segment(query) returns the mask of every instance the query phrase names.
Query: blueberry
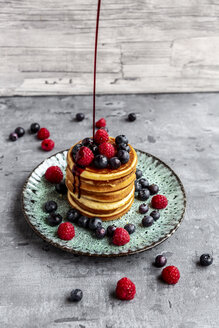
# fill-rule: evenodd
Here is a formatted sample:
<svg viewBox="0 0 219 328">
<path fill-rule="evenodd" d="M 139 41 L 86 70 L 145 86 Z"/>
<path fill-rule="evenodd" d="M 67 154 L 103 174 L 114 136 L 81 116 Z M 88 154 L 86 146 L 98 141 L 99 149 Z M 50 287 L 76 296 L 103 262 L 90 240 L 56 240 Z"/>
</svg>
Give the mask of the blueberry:
<svg viewBox="0 0 219 328">
<path fill-rule="evenodd" d="M 55 188 L 58 193 L 63 194 L 61 195 L 67 194 L 67 188 L 65 184 L 65 180 L 62 181 L 58 184 L 56 184 Z"/>
<path fill-rule="evenodd" d="M 9 135 L 9 139 L 12 141 L 16 141 L 18 138 L 18 137 L 17 133 L 12 133 Z"/>
<path fill-rule="evenodd" d="M 117 145 L 123 143 L 128 144 L 128 140 L 125 135 L 120 135 L 116 137 L 115 141 Z"/>
<path fill-rule="evenodd" d="M 93 139 L 91 138 L 86 138 L 82 140 L 82 145 L 88 147 L 92 146 L 93 144 Z"/>
<path fill-rule="evenodd" d="M 72 152 L 73 153 L 71 153 L 74 160 L 75 160 L 75 157 L 78 151 L 82 146 L 82 144 L 78 143 L 80 144 L 77 144 L 73 147 Z"/>
<path fill-rule="evenodd" d="M 150 216 L 144 216 L 144 218 L 142 220 L 142 224 L 144 227 L 148 227 L 152 225 L 154 221 L 152 217 Z"/>
<path fill-rule="evenodd" d="M 48 200 L 45 204 L 45 210 L 48 214 L 49 213 L 53 212 L 57 210 L 57 203 L 55 201 L 51 200 L 49 202 Z"/>
<path fill-rule="evenodd" d="M 21 137 L 25 134 L 25 130 L 21 127 L 17 127 L 14 132 L 18 135 L 19 139 Z"/>
<path fill-rule="evenodd" d="M 161 267 L 165 266 L 167 262 L 167 260 L 165 256 L 163 255 L 158 255 L 155 259 L 155 266 L 160 268 Z"/>
<path fill-rule="evenodd" d="M 139 210 L 140 214 L 144 214 L 148 212 L 149 208 L 150 207 L 146 204 L 144 203 L 139 206 Z"/>
<path fill-rule="evenodd" d="M 89 219 L 88 217 L 84 216 L 80 216 L 77 222 L 80 227 L 87 228 L 88 227 Z"/>
<path fill-rule="evenodd" d="M 126 143 L 122 143 L 118 145 L 117 146 L 117 150 L 124 150 L 128 152 L 130 152 L 130 148 L 129 145 L 125 144 Z"/>
<path fill-rule="evenodd" d="M 150 196 L 150 194 L 149 190 L 145 189 L 141 190 L 138 192 L 138 199 L 142 201 L 143 201 L 147 200 Z"/>
<path fill-rule="evenodd" d="M 76 120 L 79 122 L 84 120 L 85 116 L 83 113 L 77 113 L 76 116 Z"/>
<path fill-rule="evenodd" d="M 153 210 L 150 214 L 150 216 L 152 216 L 155 221 L 159 219 L 160 218 L 160 214 L 159 211 L 154 210 L 154 212 Z"/>
<path fill-rule="evenodd" d="M 80 214 L 76 209 L 71 209 L 67 212 L 66 219 L 66 220 L 72 222 L 72 223 L 77 222 L 78 218 L 79 220 Z"/>
<path fill-rule="evenodd" d="M 90 148 L 94 155 L 98 155 L 99 153 L 99 149 L 97 145 L 96 144 L 92 144 L 89 148 Z"/>
<path fill-rule="evenodd" d="M 47 223 L 51 226 L 55 226 L 59 225 L 62 221 L 62 216 L 60 214 L 54 212 L 50 213 L 50 214 L 47 219 Z"/>
<path fill-rule="evenodd" d="M 116 229 L 116 226 L 115 225 L 111 225 L 107 227 L 107 236 L 112 237 Z"/>
<path fill-rule="evenodd" d="M 117 169 L 121 166 L 121 162 L 117 157 L 113 157 L 109 159 L 109 164 L 111 169 Z"/>
<path fill-rule="evenodd" d="M 106 156 L 102 155 L 96 155 L 94 159 L 94 166 L 99 169 L 103 169 L 107 167 L 108 163 L 108 160 Z"/>
<path fill-rule="evenodd" d="M 77 302 L 81 301 L 83 297 L 83 293 L 82 290 L 78 289 L 73 290 L 71 291 L 69 300 L 73 302 Z"/>
<path fill-rule="evenodd" d="M 153 185 L 148 186 L 148 188 L 150 192 L 151 195 L 154 195 L 158 193 L 159 191 L 159 187 L 155 184 L 151 184 Z"/>
<path fill-rule="evenodd" d="M 142 187 L 138 181 L 136 179 L 135 184 L 135 192 L 137 192 L 141 190 L 142 188 Z"/>
<path fill-rule="evenodd" d="M 40 125 L 37 123 L 32 123 L 30 127 L 31 134 L 32 133 L 37 133 L 40 129 Z"/>
<path fill-rule="evenodd" d="M 141 183 L 142 188 L 147 188 L 149 185 L 149 183 L 147 179 L 143 178 L 139 179 L 139 181 L 140 185 Z"/>
<path fill-rule="evenodd" d="M 124 164 L 128 162 L 130 157 L 128 152 L 124 150 L 119 150 L 117 154 L 117 155 L 120 160 L 122 164 Z"/>
<path fill-rule="evenodd" d="M 128 116 L 128 120 L 131 122 L 135 121 L 136 119 L 136 114 L 134 113 L 130 113 Z"/>
<path fill-rule="evenodd" d="M 98 218 L 93 218 L 89 220 L 89 228 L 92 230 L 94 230 L 98 228 L 98 227 L 102 227 L 102 220 Z"/>
<path fill-rule="evenodd" d="M 105 237 L 106 233 L 106 232 L 105 228 L 101 227 L 99 227 L 95 230 L 95 234 L 98 239 L 103 239 Z"/>
<path fill-rule="evenodd" d="M 141 170 L 137 168 L 136 171 L 136 179 L 137 179 L 141 178 L 143 174 Z"/>
<path fill-rule="evenodd" d="M 200 264 L 203 266 L 208 266 L 212 264 L 213 262 L 213 257 L 209 254 L 202 254 L 200 258 Z"/>
<path fill-rule="evenodd" d="M 124 227 L 125 230 L 130 234 L 134 233 L 136 229 L 135 225 L 133 224 L 126 224 Z"/>
</svg>

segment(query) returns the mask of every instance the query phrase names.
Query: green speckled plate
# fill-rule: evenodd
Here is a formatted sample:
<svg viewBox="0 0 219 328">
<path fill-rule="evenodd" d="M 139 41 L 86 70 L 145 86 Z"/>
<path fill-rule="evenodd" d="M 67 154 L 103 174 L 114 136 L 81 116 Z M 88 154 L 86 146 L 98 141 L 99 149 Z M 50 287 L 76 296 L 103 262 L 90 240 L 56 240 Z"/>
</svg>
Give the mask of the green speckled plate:
<svg viewBox="0 0 219 328">
<path fill-rule="evenodd" d="M 49 215 L 44 212 L 44 205 L 47 200 L 55 200 L 58 204 L 58 212 L 64 217 L 70 207 L 65 196 L 61 196 L 54 190 L 54 186 L 45 180 L 44 175 L 47 168 L 52 165 L 57 165 L 61 167 L 64 173 L 66 166 L 66 159 L 67 151 L 63 151 L 56 154 L 47 159 L 34 169 L 28 178 L 23 188 L 22 201 L 22 206 L 26 220 L 37 234 L 49 243 L 64 250 L 80 255 L 96 256 L 103 257 L 111 257 L 122 256 L 144 251 L 153 247 L 164 241 L 174 233 L 181 223 L 185 211 L 186 201 L 185 192 L 182 184 L 180 180 L 170 167 L 157 158 L 149 154 L 142 151 L 136 150 L 138 157 L 138 167 L 143 171 L 143 175 L 152 183 L 158 184 L 160 189 L 160 193 L 165 195 L 168 199 L 169 203 L 166 209 L 160 211 L 161 215 L 159 219 L 150 228 L 145 228 L 140 224 L 143 217 L 138 211 L 138 207 L 142 202 L 136 199 L 130 211 L 120 219 L 108 222 L 103 222 L 103 226 L 106 227 L 112 222 L 117 226 L 123 227 L 126 223 L 133 223 L 136 227 L 135 233 L 131 235 L 131 239 L 129 243 L 120 247 L 113 245 L 107 237 L 102 240 L 95 239 L 91 231 L 75 226 L 75 237 L 70 241 L 64 241 L 58 238 L 57 233 L 57 227 L 51 227 L 46 224 L 46 217 Z M 150 199 L 146 202 L 150 205 Z"/>
</svg>

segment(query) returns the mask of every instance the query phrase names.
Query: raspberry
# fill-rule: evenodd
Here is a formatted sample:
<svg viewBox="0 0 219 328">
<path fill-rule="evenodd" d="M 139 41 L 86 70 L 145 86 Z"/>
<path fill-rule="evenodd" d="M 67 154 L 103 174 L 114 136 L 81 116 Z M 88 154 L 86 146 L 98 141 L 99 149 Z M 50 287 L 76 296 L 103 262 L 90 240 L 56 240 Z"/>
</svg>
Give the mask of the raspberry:
<svg viewBox="0 0 219 328">
<path fill-rule="evenodd" d="M 106 130 L 100 129 L 98 130 L 97 130 L 96 134 L 95 132 L 94 141 L 98 144 L 100 144 L 108 141 L 109 140 L 109 136 Z"/>
<path fill-rule="evenodd" d="M 46 170 L 45 175 L 46 180 L 52 183 L 57 184 L 61 182 L 63 178 L 63 174 L 61 170 L 58 166 L 52 166 L 50 167 Z"/>
<path fill-rule="evenodd" d="M 115 232 L 114 232 L 112 241 L 113 243 L 114 244 L 118 246 L 122 246 L 126 244 L 130 241 L 130 236 L 128 232 L 123 228 L 116 228 Z"/>
<path fill-rule="evenodd" d="M 57 233 L 59 238 L 63 240 L 71 240 L 75 235 L 75 230 L 73 225 L 69 222 L 64 222 L 66 223 L 62 223 L 59 225 Z"/>
<path fill-rule="evenodd" d="M 134 297 L 136 293 L 136 289 L 135 285 L 131 280 L 126 277 L 124 277 L 117 282 L 116 293 L 117 298 L 118 298 L 121 300 L 132 300 Z"/>
<path fill-rule="evenodd" d="M 97 128 L 101 128 L 106 126 L 106 120 L 103 118 L 102 118 L 96 122 L 96 126 Z"/>
<path fill-rule="evenodd" d="M 159 209 L 163 209 L 167 207 L 168 203 L 168 201 L 166 197 L 162 195 L 157 195 L 153 197 L 151 203 L 153 208 Z"/>
<path fill-rule="evenodd" d="M 168 266 L 164 268 L 162 272 L 162 278 L 166 283 L 171 284 L 176 284 L 180 278 L 180 273 L 177 267 L 173 266 Z"/>
<path fill-rule="evenodd" d="M 49 138 L 50 134 L 50 132 L 45 128 L 41 128 L 38 132 L 37 137 L 38 139 L 43 140 Z"/>
<path fill-rule="evenodd" d="M 107 158 L 111 158 L 115 156 L 115 149 L 113 145 L 109 143 L 105 142 L 99 145 L 99 153 L 102 155 L 106 156 Z"/>
<path fill-rule="evenodd" d="M 50 151 L 54 148 L 55 144 L 53 140 L 49 139 L 44 139 L 41 144 L 41 148 L 46 151 Z"/>
<path fill-rule="evenodd" d="M 84 166 L 88 166 L 92 162 L 94 158 L 94 154 L 93 153 L 88 147 L 82 146 L 78 151 L 76 155 L 76 163 L 79 165 Z"/>
</svg>

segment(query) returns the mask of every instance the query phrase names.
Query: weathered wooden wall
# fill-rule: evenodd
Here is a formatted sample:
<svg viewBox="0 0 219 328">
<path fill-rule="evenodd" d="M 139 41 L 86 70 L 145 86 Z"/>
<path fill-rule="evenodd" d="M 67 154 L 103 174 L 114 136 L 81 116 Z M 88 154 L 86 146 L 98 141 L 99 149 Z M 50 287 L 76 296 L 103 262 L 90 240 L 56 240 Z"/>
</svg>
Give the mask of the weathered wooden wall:
<svg viewBox="0 0 219 328">
<path fill-rule="evenodd" d="M 219 0 L 124 0 L 119 2 L 114 0 L 102 0 L 102 9 L 101 13 L 97 92 L 102 93 L 135 93 L 154 92 L 219 91 Z M 0 0 L 0 95 L 81 94 L 90 94 L 92 89 L 93 51 L 97 0 L 18 0 Z"/>
</svg>

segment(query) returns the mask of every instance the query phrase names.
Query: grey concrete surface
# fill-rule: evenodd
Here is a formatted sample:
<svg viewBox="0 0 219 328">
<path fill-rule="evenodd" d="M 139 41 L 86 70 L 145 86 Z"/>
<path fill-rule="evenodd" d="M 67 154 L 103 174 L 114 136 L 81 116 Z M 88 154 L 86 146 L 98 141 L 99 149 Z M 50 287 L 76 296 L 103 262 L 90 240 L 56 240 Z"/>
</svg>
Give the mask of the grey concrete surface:
<svg viewBox="0 0 219 328">
<path fill-rule="evenodd" d="M 188 204 L 185 218 L 181 226 L 175 234 L 161 245 L 144 253 L 128 257 L 112 259 L 98 259 L 73 256 L 48 245 L 35 235 L 27 225 L 21 212 L 20 201 L 22 187 L 31 170 L 41 161 L 53 153 L 69 147 L 77 140 L 91 134 L 91 113 L 92 99 L 88 96 L 64 97 L 0 98 L 1 127 L 0 150 L 0 197 L 1 201 L 0 262 L 0 328 L 21 328 L 69 328 L 190 328 L 219 328 L 218 303 L 219 287 L 218 256 L 219 252 L 218 233 L 219 187 L 218 183 L 219 171 L 219 94 L 184 94 L 178 95 L 101 96 L 97 98 L 98 118 L 105 116 L 112 136 L 121 133 L 127 134 L 132 145 L 158 156 L 173 168 L 183 181 L 187 194 Z M 35 137 L 27 134 L 15 143 L 7 141 L 9 133 L 18 126 L 23 126 L 26 130 L 33 121 L 37 121 L 43 126 L 48 127 L 56 144 L 55 149 L 48 154 L 39 149 L 40 144 Z M 169 264 L 177 265 L 182 275 L 178 284 L 174 286 L 167 286 L 159 280 L 160 269 L 156 269 L 152 264 L 156 254 L 165 253 Z M 125 275 L 135 282 L 138 293 L 132 302 L 122 302 L 114 298 L 113 293 L 117 281 Z M 83 289 L 84 299 L 80 304 L 72 304 L 67 301 L 68 293 L 75 287 Z M 197 265 L 198 258 L 204 251 L 214 255 L 214 264 L 206 269 Z M 73 120 L 75 113 L 83 111 L 87 118 L 79 124 Z M 127 113 L 135 111 L 138 116 L 137 121 L 132 123 L 126 122 Z"/>
</svg>

